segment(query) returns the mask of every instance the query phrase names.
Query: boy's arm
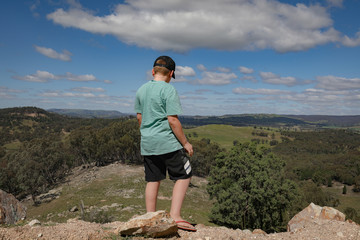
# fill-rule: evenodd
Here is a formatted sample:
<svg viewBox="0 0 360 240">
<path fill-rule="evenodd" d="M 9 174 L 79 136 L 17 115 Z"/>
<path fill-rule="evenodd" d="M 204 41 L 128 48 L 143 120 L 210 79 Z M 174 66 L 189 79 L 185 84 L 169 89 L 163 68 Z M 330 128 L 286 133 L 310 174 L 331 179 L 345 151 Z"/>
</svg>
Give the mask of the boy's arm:
<svg viewBox="0 0 360 240">
<path fill-rule="evenodd" d="M 137 113 L 137 120 L 139 124 L 139 126 L 141 126 L 142 118 L 142 117 L 141 113 Z"/>
<path fill-rule="evenodd" d="M 179 120 L 177 115 L 173 115 L 171 116 L 167 116 L 169 124 L 172 130 L 177 138 L 189 155 L 190 156 L 194 155 L 193 154 L 193 149 L 192 145 L 188 142 L 183 131 L 182 126 Z"/>
</svg>

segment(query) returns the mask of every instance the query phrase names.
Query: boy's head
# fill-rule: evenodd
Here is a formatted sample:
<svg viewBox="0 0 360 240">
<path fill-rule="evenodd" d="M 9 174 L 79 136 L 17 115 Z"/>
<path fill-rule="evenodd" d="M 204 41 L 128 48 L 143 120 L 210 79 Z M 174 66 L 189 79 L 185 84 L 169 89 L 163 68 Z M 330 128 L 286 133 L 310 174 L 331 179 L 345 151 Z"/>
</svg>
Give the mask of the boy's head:
<svg viewBox="0 0 360 240">
<path fill-rule="evenodd" d="M 167 56 L 159 56 L 155 61 L 153 67 L 155 74 L 158 73 L 162 73 L 160 74 L 165 75 L 169 74 L 170 71 L 174 71 L 173 75 L 172 76 L 175 80 L 175 67 L 176 67 L 175 63 L 171 57 Z"/>
</svg>

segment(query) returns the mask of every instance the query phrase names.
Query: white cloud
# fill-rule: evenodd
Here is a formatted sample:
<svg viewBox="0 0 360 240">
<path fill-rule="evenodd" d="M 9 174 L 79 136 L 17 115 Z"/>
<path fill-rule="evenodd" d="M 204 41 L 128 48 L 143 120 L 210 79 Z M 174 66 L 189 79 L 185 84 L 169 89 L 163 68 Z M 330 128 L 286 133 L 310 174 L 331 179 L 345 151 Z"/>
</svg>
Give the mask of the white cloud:
<svg viewBox="0 0 360 240">
<path fill-rule="evenodd" d="M 83 92 L 87 93 L 98 92 L 105 92 L 105 90 L 104 89 L 99 87 L 100 88 L 84 87 L 79 87 L 77 88 L 73 88 L 70 90 L 77 92 Z"/>
<path fill-rule="evenodd" d="M 273 49 L 279 52 L 300 51 L 331 42 L 341 42 L 341 33 L 333 28 L 333 21 L 327 7 L 318 4 L 309 6 L 299 3 L 293 5 L 273 0 L 249 1 L 251 0 L 233 1 L 203 0 L 176 0 L 172 1 L 164 0 L 128 0 L 123 3 L 117 5 L 110 14 L 102 16 L 98 16 L 80 6 L 77 1 L 73 1 L 68 10 L 59 9 L 47 15 L 48 19 L 65 27 L 73 27 L 96 34 L 107 34 L 115 36 L 121 41 L 131 45 L 159 50 L 172 50 L 181 52 L 196 48 L 206 48 L 222 50 L 242 50 Z M 331 0 L 332 4 L 340 5 L 341 1 Z"/>
<path fill-rule="evenodd" d="M 175 71 L 176 75 L 176 79 L 179 75 L 180 78 L 180 76 L 187 77 L 195 76 L 196 74 L 193 68 L 186 66 L 177 66 Z"/>
<path fill-rule="evenodd" d="M 41 93 L 38 95 L 43 97 L 60 98 L 65 98 L 69 97 L 74 98 L 78 97 L 83 98 L 89 98 L 100 97 L 92 93 L 78 93 L 70 92 L 52 91 L 46 91 L 48 92 Z"/>
<path fill-rule="evenodd" d="M 328 90 L 355 90 L 359 91 L 360 89 L 360 78 L 349 78 L 339 77 L 328 75 L 330 76 L 321 76 L 317 77 L 317 83 L 316 87 Z"/>
<path fill-rule="evenodd" d="M 69 72 L 68 72 L 62 77 L 70 81 L 86 82 L 93 81 L 97 81 L 96 77 L 94 75 L 90 74 L 80 75 L 76 75 Z"/>
<path fill-rule="evenodd" d="M 344 6 L 343 5 L 343 0 L 326 0 L 326 2 L 327 2 L 329 6 L 340 7 Z"/>
<path fill-rule="evenodd" d="M 287 91 L 275 89 L 265 89 L 263 88 L 259 89 L 255 89 L 239 87 L 234 89 L 233 88 L 233 93 L 237 94 L 248 95 L 274 95 L 289 94 L 292 92 L 288 91 Z"/>
<path fill-rule="evenodd" d="M 22 76 L 13 76 L 12 78 L 14 79 L 31 82 L 41 82 L 39 83 L 49 82 L 49 80 L 67 79 L 67 80 L 71 81 L 84 82 L 95 81 L 99 81 L 95 76 L 91 74 L 77 75 L 73 74 L 69 72 L 63 75 L 55 75 L 46 71 L 43 71 L 37 70 L 35 74 L 33 74 Z"/>
<path fill-rule="evenodd" d="M 50 80 L 58 79 L 58 77 L 53 74 L 50 73 L 46 71 L 43 71 L 37 70 L 35 74 L 28 75 L 22 76 L 13 76 L 12 78 L 19 80 L 31 82 L 37 82 L 42 83 L 47 82 Z"/>
<path fill-rule="evenodd" d="M 201 73 L 202 77 L 202 78 L 190 82 L 191 84 L 206 85 L 226 85 L 232 83 L 237 77 L 237 75 L 233 73 L 214 72 L 206 71 Z"/>
<path fill-rule="evenodd" d="M 72 53 L 64 49 L 62 53 L 59 53 L 54 50 L 50 48 L 43 47 L 37 46 L 35 44 L 34 48 L 35 46 L 36 51 L 50 58 L 56 59 L 64 61 L 71 61 L 71 57 Z"/>
<path fill-rule="evenodd" d="M 9 87 L 4 87 L 0 86 L 0 92 L 3 93 L 22 93 L 26 91 L 23 90 L 13 89 L 7 88 Z"/>
<path fill-rule="evenodd" d="M 254 83 L 257 83 L 258 81 L 254 76 L 246 75 L 247 76 L 243 76 L 240 78 L 241 80 L 250 81 Z"/>
<path fill-rule="evenodd" d="M 221 67 L 217 67 L 216 69 L 217 71 L 227 73 L 231 71 L 229 68 Z"/>
<path fill-rule="evenodd" d="M 11 99 L 16 98 L 16 93 L 22 93 L 26 91 L 14 89 L 7 88 L 9 87 L 4 87 L 0 86 L 0 99 Z"/>
<path fill-rule="evenodd" d="M 342 44 L 345 46 L 351 47 L 355 47 L 360 46 L 360 31 L 356 33 L 356 37 L 354 38 L 349 38 L 348 36 L 344 36 L 342 40 Z"/>
<path fill-rule="evenodd" d="M 282 85 L 291 86 L 307 84 L 308 84 L 313 82 L 310 80 L 301 81 L 301 80 L 294 77 L 282 77 L 278 75 L 271 72 L 260 72 L 260 77 L 261 77 L 263 82 L 276 85 Z"/>
<path fill-rule="evenodd" d="M 295 86 L 297 82 L 296 78 L 292 77 L 280 77 L 280 76 L 270 72 L 260 72 L 260 75 L 264 83 L 265 82 L 271 84 L 280 85 Z"/>
<path fill-rule="evenodd" d="M 242 66 L 240 66 L 239 69 L 241 73 L 246 74 L 251 74 L 255 71 L 253 69 Z"/>
<path fill-rule="evenodd" d="M 202 71 L 206 71 L 208 69 L 202 64 L 198 64 L 197 67 L 198 70 Z"/>
</svg>

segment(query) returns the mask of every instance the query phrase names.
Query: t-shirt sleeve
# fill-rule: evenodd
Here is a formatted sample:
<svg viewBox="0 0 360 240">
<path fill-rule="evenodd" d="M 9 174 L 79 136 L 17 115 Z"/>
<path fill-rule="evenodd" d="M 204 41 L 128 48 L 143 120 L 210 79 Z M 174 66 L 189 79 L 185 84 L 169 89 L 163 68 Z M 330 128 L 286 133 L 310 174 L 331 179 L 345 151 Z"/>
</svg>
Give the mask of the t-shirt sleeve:
<svg viewBox="0 0 360 240">
<path fill-rule="evenodd" d="M 142 113 L 142 110 L 140 100 L 139 94 L 137 91 L 136 95 L 134 109 L 136 113 Z"/>
<path fill-rule="evenodd" d="M 168 93 L 166 100 L 166 112 L 167 116 L 176 115 L 182 114 L 183 113 L 179 97 L 177 92 L 175 88 L 171 88 L 171 89 Z"/>
</svg>

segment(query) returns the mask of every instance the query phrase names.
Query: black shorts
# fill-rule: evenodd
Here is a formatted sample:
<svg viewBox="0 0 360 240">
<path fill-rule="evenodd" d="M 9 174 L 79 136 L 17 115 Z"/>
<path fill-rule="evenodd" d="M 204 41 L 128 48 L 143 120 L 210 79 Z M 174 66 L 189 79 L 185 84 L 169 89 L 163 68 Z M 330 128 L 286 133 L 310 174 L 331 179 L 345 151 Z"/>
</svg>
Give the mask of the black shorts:
<svg viewBox="0 0 360 240">
<path fill-rule="evenodd" d="M 154 155 L 144 156 L 145 178 L 146 182 L 153 182 L 160 181 L 166 178 L 166 169 L 168 173 L 171 180 L 187 179 L 192 176 L 192 172 L 190 162 L 188 158 L 184 149 L 181 149 L 170 153 L 159 155 Z"/>
</svg>

